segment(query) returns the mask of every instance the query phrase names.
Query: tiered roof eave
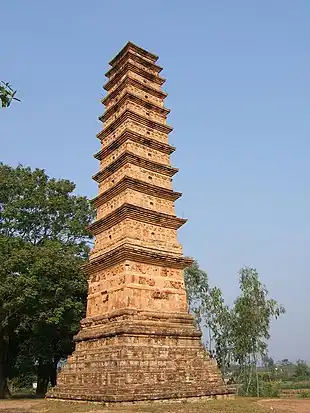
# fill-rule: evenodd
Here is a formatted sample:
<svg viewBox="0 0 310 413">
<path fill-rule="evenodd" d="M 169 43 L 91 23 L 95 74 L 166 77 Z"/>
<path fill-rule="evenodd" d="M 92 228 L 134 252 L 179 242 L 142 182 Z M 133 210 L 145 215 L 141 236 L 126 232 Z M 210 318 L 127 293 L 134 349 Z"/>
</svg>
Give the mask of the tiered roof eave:
<svg viewBox="0 0 310 413">
<path fill-rule="evenodd" d="M 189 257 L 185 257 L 181 255 L 174 255 L 152 249 L 140 248 L 125 243 L 112 250 L 102 254 L 99 256 L 94 258 L 90 258 L 89 262 L 83 266 L 83 269 L 86 274 L 90 275 L 97 272 L 126 260 L 130 260 L 165 267 L 184 269 L 188 267 L 193 263 L 193 259 Z"/>
<path fill-rule="evenodd" d="M 161 132 L 168 134 L 173 131 L 172 127 L 166 124 L 160 123 L 150 119 L 136 112 L 129 109 L 126 109 L 118 118 L 109 125 L 103 129 L 96 135 L 99 140 L 103 139 L 109 134 L 115 130 L 121 124 L 127 120 L 132 120 L 132 121 L 147 127 L 151 129 L 155 129 Z"/>
<path fill-rule="evenodd" d="M 131 50 L 136 53 L 142 56 L 153 63 L 157 61 L 159 57 L 156 55 L 152 53 L 147 51 L 139 46 L 130 41 L 128 41 L 124 47 L 121 50 L 109 63 L 110 66 L 115 66 L 118 62 L 128 50 Z"/>
<path fill-rule="evenodd" d="M 171 155 L 175 151 L 175 147 L 165 143 L 160 142 L 156 140 L 145 136 L 127 129 L 126 129 L 121 133 L 122 134 L 110 143 L 110 144 L 94 154 L 94 158 L 98 160 L 102 160 L 110 154 L 124 143 L 129 140 L 140 144 L 147 147 L 169 155 Z"/>
<path fill-rule="evenodd" d="M 172 177 L 178 172 L 178 168 L 176 168 L 160 163 L 152 161 L 137 155 L 127 150 L 126 150 L 116 159 L 106 167 L 93 175 L 92 179 L 100 183 L 101 182 L 108 177 L 128 163 L 135 165 L 156 173 L 160 173 L 167 176 Z"/>
<path fill-rule="evenodd" d="M 104 231 L 105 231 L 118 224 L 126 219 L 130 219 L 141 222 L 153 225 L 177 230 L 188 221 L 185 219 L 176 217 L 176 216 L 148 209 L 132 204 L 128 203 L 124 203 L 118 208 L 109 214 L 102 218 L 93 222 L 88 228 L 93 235 L 97 235 Z"/>
<path fill-rule="evenodd" d="M 137 104 L 146 109 L 151 110 L 159 114 L 164 118 L 166 118 L 170 112 L 170 109 L 156 105 L 145 99 L 143 99 L 132 93 L 128 91 L 121 98 L 121 99 L 103 113 L 103 114 L 99 116 L 99 120 L 103 122 L 107 120 L 118 110 L 127 102 L 132 102 Z"/>
<path fill-rule="evenodd" d="M 120 93 L 125 87 L 130 85 L 135 87 L 145 92 L 160 98 L 164 100 L 168 95 L 167 93 L 161 90 L 150 87 L 150 85 L 147 85 L 143 83 L 132 77 L 127 73 L 123 80 L 121 82 L 114 91 L 109 93 L 104 97 L 101 99 L 101 103 L 105 105 L 107 105 L 111 99 L 112 99 Z"/>
<path fill-rule="evenodd" d="M 101 193 L 91 200 L 92 204 L 97 208 L 115 197 L 127 189 L 131 189 L 138 192 L 164 199 L 172 201 L 176 201 L 178 199 L 182 196 L 182 192 L 176 192 L 170 189 L 165 188 L 134 178 L 125 175 L 121 180 L 112 187 Z"/>
<path fill-rule="evenodd" d="M 128 61 L 123 65 L 114 77 L 110 80 L 103 86 L 104 90 L 109 91 L 117 84 L 128 71 L 131 71 L 140 76 L 144 78 L 161 86 L 165 83 L 166 79 L 148 72 L 137 66 Z"/>
<path fill-rule="evenodd" d="M 110 68 L 105 74 L 106 77 L 109 78 L 114 75 L 117 71 L 124 63 L 130 59 L 139 64 L 147 68 L 152 70 L 157 73 L 160 73 L 163 69 L 162 67 L 157 65 L 158 64 L 153 63 L 146 59 L 142 56 L 135 53 L 132 50 L 128 49 L 118 61 L 115 65 Z"/>
</svg>

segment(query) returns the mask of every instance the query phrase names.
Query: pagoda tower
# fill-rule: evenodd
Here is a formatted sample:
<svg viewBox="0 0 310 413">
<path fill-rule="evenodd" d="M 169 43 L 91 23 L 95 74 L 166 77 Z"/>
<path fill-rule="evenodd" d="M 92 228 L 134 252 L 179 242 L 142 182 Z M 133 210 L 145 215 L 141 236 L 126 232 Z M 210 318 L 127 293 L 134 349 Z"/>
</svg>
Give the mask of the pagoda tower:
<svg viewBox="0 0 310 413">
<path fill-rule="evenodd" d="M 171 165 L 170 155 L 176 149 L 168 144 L 168 135 L 173 129 L 165 122 L 170 111 L 164 105 L 164 100 L 167 95 L 162 89 L 165 79 L 160 76 L 162 68 L 156 64 L 158 57 L 129 42 L 110 63 L 111 67 L 106 74 L 108 81 L 104 87 L 108 94 L 102 101 L 106 111 L 99 118 L 104 124 L 103 130 L 97 134 L 102 149 L 93 156 L 100 162 L 100 170 L 92 178 L 99 183 L 99 195 L 93 200 L 98 216 L 90 228 L 95 237 L 95 244 L 86 267 L 89 283 L 86 318 L 81 321 L 81 329 L 75 337 L 75 350 L 58 376 L 57 386 L 47 395 L 52 398 L 112 402 L 127 402 L 149 400 L 181 399 L 208 396 L 224 396 L 232 393 L 224 386 L 217 364 L 205 351 L 201 343 L 201 333 L 196 329 L 193 317 L 188 312 L 183 270 L 191 264 L 192 260 L 183 256 L 182 248 L 177 239 L 177 231 L 187 220 L 176 217 L 174 203 L 182 194 L 172 190 L 172 179 L 178 170 Z"/>
</svg>

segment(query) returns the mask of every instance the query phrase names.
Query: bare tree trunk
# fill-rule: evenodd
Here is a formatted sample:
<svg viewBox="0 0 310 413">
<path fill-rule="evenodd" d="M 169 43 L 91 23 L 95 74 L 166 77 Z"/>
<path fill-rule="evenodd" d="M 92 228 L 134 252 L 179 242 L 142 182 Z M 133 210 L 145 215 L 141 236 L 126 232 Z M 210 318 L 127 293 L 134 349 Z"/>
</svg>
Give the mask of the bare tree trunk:
<svg viewBox="0 0 310 413">
<path fill-rule="evenodd" d="M 249 358 L 249 363 L 250 367 L 249 380 L 247 384 L 246 396 L 247 395 L 248 395 L 249 390 L 252 378 L 252 366 L 253 368 L 250 356 Z"/>
<path fill-rule="evenodd" d="M 46 394 L 48 386 L 50 379 L 51 365 L 49 362 L 45 362 L 41 360 L 39 362 L 37 373 L 37 384 L 36 395 L 42 397 Z"/>
<path fill-rule="evenodd" d="M 10 398 L 11 394 L 8 387 L 7 376 L 8 371 L 7 366 L 7 353 L 8 347 L 6 342 L 4 338 L 0 336 L 0 399 Z"/>
<path fill-rule="evenodd" d="M 51 386 L 54 387 L 56 386 L 57 382 L 57 367 L 59 360 L 60 359 L 55 357 L 52 364 L 51 365 L 50 378 Z"/>
<path fill-rule="evenodd" d="M 209 351 L 211 354 L 212 346 L 212 341 L 211 330 L 209 326 L 208 330 L 209 336 Z"/>
<path fill-rule="evenodd" d="M 255 356 L 255 360 L 256 376 L 257 392 L 257 397 L 260 397 L 259 384 L 258 370 L 257 365 L 257 360 Z"/>
</svg>

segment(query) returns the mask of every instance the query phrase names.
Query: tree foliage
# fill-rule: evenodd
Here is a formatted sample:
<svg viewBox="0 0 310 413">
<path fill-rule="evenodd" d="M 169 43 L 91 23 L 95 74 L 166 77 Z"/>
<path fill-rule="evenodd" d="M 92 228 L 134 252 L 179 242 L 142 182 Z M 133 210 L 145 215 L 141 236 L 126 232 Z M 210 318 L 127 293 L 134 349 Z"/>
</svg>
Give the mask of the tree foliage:
<svg viewBox="0 0 310 413">
<path fill-rule="evenodd" d="M 270 337 L 270 322 L 284 313 L 284 308 L 273 299 L 269 297 L 268 291 L 259 279 L 259 275 L 255 269 L 247 267 L 241 269 L 239 273 L 239 281 L 240 293 L 231 307 L 226 305 L 221 291 L 218 287 L 211 287 L 206 273 L 199 268 L 195 261 L 192 266 L 185 271 L 185 280 L 190 310 L 195 317 L 200 328 L 208 331 L 209 345 L 210 352 L 215 351 L 217 362 L 223 374 L 232 362 L 239 366 L 238 380 L 242 382 L 245 394 L 249 394 L 253 386 L 253 377 L 257 378 L 256 383 L 257 394 L 259 394 L 259 381 L 257 371 L 258 362 L 266 359 L 268 352 L 268 341 Z"/>
<path fill-rule="evenodd" d="M 49 178 L 43 169 L 32 170 L 28 167 L 19 166 L 15 168 L 0 163 L 0 234 L 10 237 L 17 237 L 34 245 L 42 244 L 47 240 L 57 240 L 65 245 L 71 245 L 79 248 L 79 253 L 87 252 L 87 244 L 90 238 L 90 234 L 86 229 L 95 214 L 88 200 L 84 197 L 74 195 L 75 185 L 70 180 Z"/>
<path fill-rule="evenodd" d="M 0 397 L 4 397 L 7 391 L 6 380 L 12 367 L 23 360 L 30 365 L 37 364 L 40 385 L 37 391 L 44 393 L 48 383 L 55 374 L 57 362 L 72 351 L 72 337 L 77 330 L 84 311 L 87 287 L 86 279 L 81 270 L 81 265 L 87 256 L 90 237 L 87 227 L 94 215 L 93 209 L 87 199 L 73 194 L 75 187 L 69 180 L 58 180 L 49 178 L 43 170 L 34 170 L 20 166 L 13 168 L 0 163 L 0 345 L 2 349 L 0 357 Z"/>
<path fill-rule="evenodd" d="M 8 82 L 0 81 L 0 99 L 2 108 L 4 108 L 9 107 L 13 100 L 14 101 L 20 101 L 16 96 L 17 91 L 14 91 Z"/>
<path fill-rule="evenodd" d="M 267 354 L 268 345 L 267 344 L 270 337 L 270 324 L 273 318 L 277 319 L 280 315 L 284 313 L 284 308 L 278 304 L 276 300 L 269 298 L 269 294 L 267 288 L 260 282 L 258 273 L 254 268 L 245 267 L 239 271 L 239 285 L 241 294 L 235 301 L 233 310 L 234 314 L 233 333 L 235 339 L 235 349 L 236 359 L 241 365 L 245 362 L 247 358 L 253 358 L 254 362 Z"/>
<path fill-rule="evenodd" d="M 223 372 L 230 361 L 230 334 L 231 312 L 229 308 L 225 303 L 221 290 L 217 287 L 210 287 L 207 273 L 200 269 L 198 263 L 194 262 L 191 267 L 185 269 L 185 282 L 189 307 L 190 312 L 194 315 L 197 324 L 201 331 L 207 331 L 207 345 L 211 355 L 215 351 L 217 361 Z"/>
<path fill-rule="evenodd" d="M 202 330 L 206 322 L 207 312 L 207 307 L 209 300 L 209 285 L 207 273 L 200 269 L 196 260 L 190 267 L 186 269 L 184 275 L 185 283 L 187 294 L 187 299 L 190 312 L 195 316 L 195 320 L 198 328 Z"/>
<path fill-rule="evenodd" d="M 240 375 L 244 387 L 243 391 L 247 395 L 251 387 L 253 376 L 253 372 L 255 369 L 257 396 L 260 396 L 259 383 L 257 371 L 258 361 L 268 354 L 268 341 L 270 338 L 270 326 L 272 319 L 276 319 L 285 312 L 284 308 L 275 300 L 269 297 L 267 287 L 260 282 L 258 273 L 255 268 L 245 267 L 239 271 L 239 280 L 240 294 L 234 302 L 233 313 L 232 335 L 234 342 L 234 358 L 238 363 L 240 367 Z"/>
<path fill-rule="evenodd" d="M 294 374 L 293 376 L 295 380 L 309 380 L 310 378 L 310 369 L 307 363 L 303 360 L 298 359 L 296 364 Z"/>
</svg>

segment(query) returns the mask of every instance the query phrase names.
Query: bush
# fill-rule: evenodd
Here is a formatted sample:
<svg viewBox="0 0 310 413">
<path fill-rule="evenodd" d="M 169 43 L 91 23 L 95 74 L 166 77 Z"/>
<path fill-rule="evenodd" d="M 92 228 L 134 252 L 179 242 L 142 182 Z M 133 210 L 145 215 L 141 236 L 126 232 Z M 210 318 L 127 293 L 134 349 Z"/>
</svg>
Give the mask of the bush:
<svg viewBox="0 0 310 413">
<path fill-rule="evenodd" d="M 295 380 L 305 380 L 310 379 L 310 371 L 309 367 L 306 362 L 302 360 L 298 360 L 296 365 L 295 367 L 295 371 L 293 376 Z"/>
<path fill-rule="evenodd" d="M 259 394 L 259 397 L 279 397 L 281 392 L 281 381 L 263 380 L 266 379 L 265 375 L 258 375 L 256 378 L 256 374 L 252 373 L 251 381 L 248 377 L 247 380 L 241 383 L 240 382 L 240 387 L 238 393 L 239 395 L 251 397 L 257 397 Z"/>
</svg>

